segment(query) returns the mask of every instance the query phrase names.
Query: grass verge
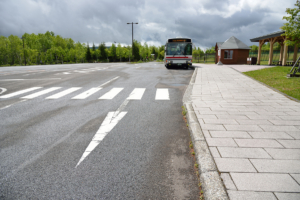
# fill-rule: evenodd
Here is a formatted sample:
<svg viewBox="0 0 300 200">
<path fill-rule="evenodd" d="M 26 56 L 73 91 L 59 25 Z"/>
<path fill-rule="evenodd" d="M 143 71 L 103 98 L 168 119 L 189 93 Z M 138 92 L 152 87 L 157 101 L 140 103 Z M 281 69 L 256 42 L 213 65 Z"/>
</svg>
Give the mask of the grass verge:
<svg viewBox="0 0 300 200">
<path fill-rule="evenodd" d="M 283 93 L 284 93 L 299 100 L 300 100 L 300 79 L 299 77 L 287 78 L 286 75 L 288 74 L 291 69 L 291 67 L 287 67 L 277 66 L 279 67 L 267 68 L 263 69 L 254 71 L 246 72 L 243 73 L 259 81 L 276 89 Z"/>
</svg>

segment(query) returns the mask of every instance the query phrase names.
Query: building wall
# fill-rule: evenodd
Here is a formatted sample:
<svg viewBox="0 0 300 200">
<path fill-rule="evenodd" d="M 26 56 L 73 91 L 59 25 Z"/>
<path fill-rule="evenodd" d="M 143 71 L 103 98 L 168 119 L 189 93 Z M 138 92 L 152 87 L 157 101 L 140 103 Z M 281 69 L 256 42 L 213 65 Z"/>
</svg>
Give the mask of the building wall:
<svg viewBox="0 0 300 200">
<path fill-rule="evenodd" d="M 222 49 L 221 52 L 221 62 L 224 64 L 247 64 L 247 58 L 249 55 L 249 50 L 245 49 L 225 49 L 228 50 L 233 50 L 233 54 L 232 59 L 224 59 L 224 51 L 226 51 Z M 216 64 L 219 60 L 216 52 Z"/>
</svg>

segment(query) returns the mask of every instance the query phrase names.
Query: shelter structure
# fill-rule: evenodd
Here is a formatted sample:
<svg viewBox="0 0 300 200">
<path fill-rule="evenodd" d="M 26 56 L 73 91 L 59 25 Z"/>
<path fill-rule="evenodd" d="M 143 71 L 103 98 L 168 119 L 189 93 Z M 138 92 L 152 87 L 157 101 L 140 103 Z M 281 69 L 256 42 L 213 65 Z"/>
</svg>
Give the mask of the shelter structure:
<svg viewBox="0 0 300 200">
<path fill-rule="evenodd" d="M 216 53 L 215 59 L 215 63 L 218 63 L 219 61 L 224 64 L 247 64 L 247 58 L 249 55 L 249 50 L 252 49 L 238 39 L 236 37 L 232 36 L 224 42 L 217 42 L 215 47 Z"/>
<path fill-rule="evenodd" d="M 260 64 L 261 57 L 261 53 L 262 45 L 267 42 L 271 43 L 270 44 L 269 57 L 268 65 L 272 65 L 273 63 L 273 47 L 275 42 L 277 42 L 279 43 L 281 47 L 280 52 L 280 56 L 278 65 L 287 65 L 287 56 L 288 46 L 284 43 L 287 39 L 286 36 L 283 36 L 281 35 L 285 33 L 285 31 L 280 31 L 272 33 L 251 39 L 249 40 L 252 42 L 259 42 L 258 56 L 257 63 L 259 66 Z M 293 62 L 295 62 L 297 58 L 298 47 L 295 44 L 294 51 Z"/>
</svg>

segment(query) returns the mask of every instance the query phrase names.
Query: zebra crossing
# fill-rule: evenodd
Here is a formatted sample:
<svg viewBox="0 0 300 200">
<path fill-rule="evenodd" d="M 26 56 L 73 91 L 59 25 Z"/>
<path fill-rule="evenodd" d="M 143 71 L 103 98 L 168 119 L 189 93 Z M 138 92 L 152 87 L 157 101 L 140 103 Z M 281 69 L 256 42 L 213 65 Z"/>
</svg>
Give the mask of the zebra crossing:
<svg viewBox="0 0 300 200">
<path fill-rule="evenodd" d="M 53 100 L 61 98 L 76 92 L 76 91 L 81 93 L 72 96 L 71 99 L 78 100 L 84 100 L 97 93 L 101 93 L 102 88 L 100 87 L 91 88 L 85 91 L 80 91 L 83 87 L 73 87 L 65 89 L 61 87 L 52 87 L 48 88 L 38 87 L 29 88 L 0 96 L 0 99 L 8 99 L 13 97 L 23 99 L 32 99 L 43 96 L 47 99 L 52 99 Z M 111 89 L 107 92 L 101 95 L 98 99 L 103 100 L 112 100 L 125 89 L 123 88 L 116 87 Z M 127 100 L 141 100 L 144 95 L 146 88 L 134 88 L 127 98 Z M 160 88 L 156 90 L 155 100 L 170 100 L 169 91 L 167 88 Z M 53 94 L 49 96 L 45 96 L 49 93 L 53 92 L 58 91 L 60 92 Z M 27 96 L 21 96 L 25 94 Z M 58 90 L 64 89 L 61 91 Z"/>
</svg>

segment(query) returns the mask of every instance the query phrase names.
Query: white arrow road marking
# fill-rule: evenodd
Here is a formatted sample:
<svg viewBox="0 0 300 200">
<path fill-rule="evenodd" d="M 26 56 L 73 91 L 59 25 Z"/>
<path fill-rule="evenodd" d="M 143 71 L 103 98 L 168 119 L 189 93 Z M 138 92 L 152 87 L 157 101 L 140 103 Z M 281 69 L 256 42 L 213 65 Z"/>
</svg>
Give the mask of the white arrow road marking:
<svg viewBox="0 0 300 200">
<path fill-rule="evenodd" d="M 109 112 L 105 119 L 96 133 L 80 159 L 75 168 L 89 155 L 104 138 L 117 124 L 127 113 L 128 112 L 120 112 L 120 114 L 117 110 L 116 112 Z M 117 114 L 118 115 L 114 117 L 115 114 Z"/>
<path fill-rule="evenodd" d="M 0 93 L 1 94 L 7 91 L 7 89 L 5 88 L 0 88 L 1 92 Z"/>
</svg>

